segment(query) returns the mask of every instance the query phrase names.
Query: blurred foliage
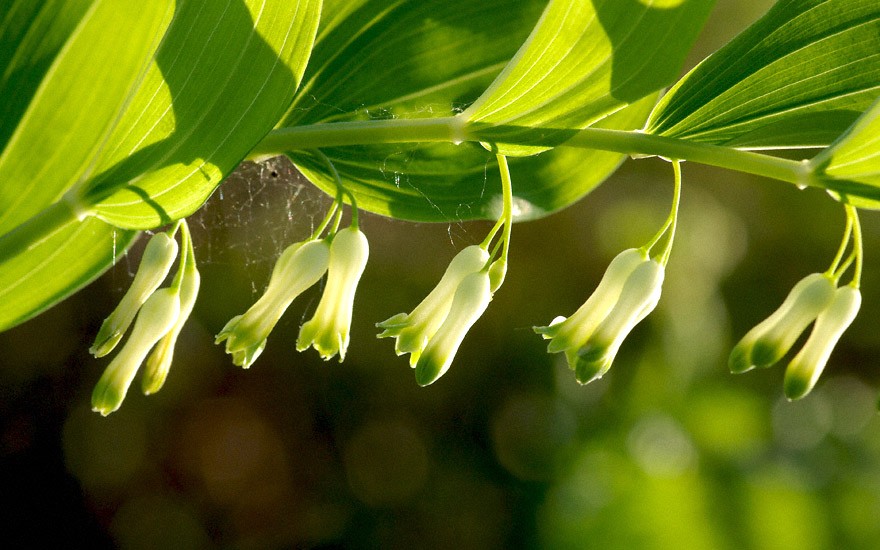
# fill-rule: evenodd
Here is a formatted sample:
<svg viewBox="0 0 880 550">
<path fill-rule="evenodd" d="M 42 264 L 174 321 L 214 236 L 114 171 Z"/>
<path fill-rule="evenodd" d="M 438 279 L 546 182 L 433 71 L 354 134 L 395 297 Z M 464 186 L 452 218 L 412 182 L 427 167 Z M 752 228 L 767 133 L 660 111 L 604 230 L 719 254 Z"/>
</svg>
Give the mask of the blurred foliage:
<svg viewBox="0 0 880 550">
<path fill-rule="evenodd" d="M 865 307 L 832 356 L 828 371 L 811 396 L 794 404 L 784 401 L 780 368 L 732 377 L 725 366 L 730 344 L 775 308 L 797 279 L 825 268 L 836 248 L 845 219 L 839 206 L 821 193 L 686 163 L 682 219 L 660 307 L 626 342 L 608 376 L 592 385 L 579 387 L 561 357 L 550 356 L 530 328 L 572 311 L 587 297 L 615 253 L 646 240 L 667 215 L 672 167 L 657 159 L 631 161 L 587 199 L 555 216 L 515 227 L 508 280 L 465 341 L 449 374 L 428 389 L 418 388 L 404 358 L 394 358 L 391 342 L 374 340 L 375 322 L 414 306 L 435 283 L 455 251 L 482 238 L 485 224 L 415 225 L 368 216 L 361 222 L 371 242 L 371 257 L 356 301 L 351 350 L 344 364 L 321 362 L 316 353 L 293 353 L 298 326 L 315 309 L 319 288 L 288 312 L 273 333 L 265 353 L 248 372 L 233 367 L 211 336 L 259 295 L 279 250 L 309 233 L 328 201 L 280 161 L 242 167 L 217 193 L 192 224 L 205 285 L 191 322 L 183 332 L 175 365 L 162 392 L 149 398 L 131 394 L 125 407 L 108 419 L 90 412 L 88 395 L 106 363 L 87 356 L 86 346 L 129 283 L 143 243 L 104 277 L 62 305 L 0 336 L 0 497 L 5 547 L 35 547 L 47 543 L 94 548 L 287 548 L 294 547 L 763 549 L 874 548 L 880 537 L 880 427 L 875 410 L 880 338 L 872 318 L 880 302 L 880 219 L 864 216 L 867 261 L 863 284 Z M 770 3 L 720 1 L 700 44 L 703 53 L 718 47 Z"/>
</svg>

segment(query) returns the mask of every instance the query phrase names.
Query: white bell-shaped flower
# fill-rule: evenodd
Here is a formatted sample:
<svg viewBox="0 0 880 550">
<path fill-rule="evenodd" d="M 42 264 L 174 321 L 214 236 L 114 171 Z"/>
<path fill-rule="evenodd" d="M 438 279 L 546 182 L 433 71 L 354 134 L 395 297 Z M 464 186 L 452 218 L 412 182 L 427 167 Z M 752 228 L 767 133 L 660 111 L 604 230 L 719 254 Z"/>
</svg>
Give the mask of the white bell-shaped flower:
<svg viewBox="0 0 880 550">
<path fill-rule="evenodd" d="M 550 339 L 547 352 L 556 353 L 571 350 L 576 351 L 583 347 L 599 325 L 608 315 L 619 299 L 623 288 L 628 278 L 638 266 L 647 261 L 648 255 L 641 249 L 627 249 L 616 256 L 609 265 L 597 288 L 583 305 L 569 318 L 559 317 L 553 320 L 549 326 L 533 328 L 545 339 Z"/>
<path fill-rule="evenodd" d="M 170 331 L 178 319 L 180 312 L 180 298 L 178 292 L 170 288 L 163 288 L 153 293 L 139 310 L 132 333 L 123 347 L 106 369 L 93 390 L 92 399 L 92 409 L 106 416 L 119 408 L 138 369 L 154 345 Z"/>
<path fill-rule="evenodd" d="M 832 352 L 839 339 L 855 318 L 861 305 L 861 295 L 859 290 L 851 286 L 846 286 L 837 289 L 831 302 L 819 315 L 809 337 L 800 352 L 795 356 L 786 369 L 784 383 L 784 391 L 787 398 L 793 400 L 804 397 L 812 390 L 823 371 Z"/>
<path fill-rule="evenodd" d="M 819 315 L 831 302 L 835 294 L 835 284 L 827 274 L 815 273 L 804 278 L 794 286 L 781 306 L 771 315 L 748 332 L 732 350 L 729 361 L 729 369 L 735 373 L 741 373 L 756 367 L 769 367 L 781 359 L 788 351 L 800 335 Z"/>
<path fill-rule="evenodd" d="M 580 383 L 585 384 L 602 377 L 609 369 L 622 343 L 636 325 L 653 311 L 660 299 L 665 267 L 655 260 L 646 260 L 637 265 L 627 278 L 615 304 L 589 337 L 579 348 L 569 348 L 566 353 L 570 367 L 575 370 L 576 378 Z"/>
<path fill-rule="evenodd" d="M 102 357 L 113 350 L 129 327 L 142 306 L 166 278 L 177 256 L 178 245 L 174 238 L 162 232 L 152 236 L 145 249 L 137 272 L 129 288 L 114 311 L 104 321 L 89 352 L 96 357 Z"/>
<path fill-rule="evenodd" d="M 247 368 L 255 361 L 265 347 L 268 336 L 291 303 L 297 296 L 320 280 L 328 268 L 331 256 L 331 247 L 323 240 L 313 240 L 293 244 L 284 251 L 276 263 L 266 290 L 257 302 L 243 314 L 232 318 L 216 337 L 215 343 L 225 342 L 225 351 L 232 355 L 234 364 Z"/>
<path fill-rule="evenodd" d="M 368 242 L 364 234 L 357 227 L 350 227 L 340 231 L 334 236 L 330 249 L 327 283 L 313 318 L 302 325 L 297 342 L 297 351 L 303 351 L 312 345 L 326 361 L 338 354 L 341 362 L 344 358 L 349 342 L 349 335 L 353 305 L 357 285 L 364 270 L 369 256 Z"/>
<path fill-rule="evenodd" d="M 489 259 L 489 252 L 477 245 L 472 245 L 459 252 L 450 263 L 437 285 L 419 305 L 408 314 L 402 312 L 376 325 L 384 330 L 378 337 L 396 337 L 395 350 L 398 356 L 409 352 L 411 366 L 415 367 L 422 352 L 448 315 L 457 289 L 464 278 L 471 274 L 481 270 Z"/>
<path fill-rule="evenodd" d="M 466 334 L 485 311 L 492 298 L 490 275 L 485 269 L 465 276 L 456 288 L 448 313 L 440 326 L 429 340 L 415 367 L 416 382 L 424 387 L 434 382 L 448 370 L 455 355 Z"/>
</svg>

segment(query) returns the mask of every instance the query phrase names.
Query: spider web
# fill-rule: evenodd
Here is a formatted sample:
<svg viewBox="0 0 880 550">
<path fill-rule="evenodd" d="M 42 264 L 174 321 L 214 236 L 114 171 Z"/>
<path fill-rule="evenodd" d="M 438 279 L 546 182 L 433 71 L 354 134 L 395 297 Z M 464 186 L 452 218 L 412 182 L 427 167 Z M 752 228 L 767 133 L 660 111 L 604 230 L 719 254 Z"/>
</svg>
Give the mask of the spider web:
<svg viewBox="0 0 880 550">
<path fill-rule="evenodd" d="M 306 180 L 286 157 L 275 157 L 259 163 L 245 161 L 231 174 L 200 209 L 188 219 L 192 233 L 199 263 L 210 264 L 244 264 L 246 268 L 261 268 L 274 263 L 278 256 L 288 245 L 307 238 L 323 218 L 333 201 Z"/>
</svg>

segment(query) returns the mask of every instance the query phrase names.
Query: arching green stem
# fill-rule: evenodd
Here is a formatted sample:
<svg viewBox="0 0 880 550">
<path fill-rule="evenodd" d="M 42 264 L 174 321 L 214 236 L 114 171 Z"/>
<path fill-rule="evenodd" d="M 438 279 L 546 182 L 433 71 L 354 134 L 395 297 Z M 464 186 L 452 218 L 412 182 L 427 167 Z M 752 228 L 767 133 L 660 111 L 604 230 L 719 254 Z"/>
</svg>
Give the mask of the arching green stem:
<svg viewBox="0 0 880 550">
<path fill-rule="evenodd" d="M 641 247 L 646 253 L 650 253 L 651 250 L 665 235 L 667 240 L 663 250 L 658 257 L 658 261 L 665 266 L 668 262 L 670 256 L 676 229 L 679 209 L 682 182 L 680 161 L 674 159 L 672 162 L 674 173 L 674 188 L 672 204 L 669 215 L 661 228 L 648 243 Z"/>
<path fill-rule="evenodd" d="M 829 268 L 826 272 L 827 276 L 835 277 L 835 273 L 837 272 L 841 262 L 848 247 L 851 238 L 853 225 L 853 218 L 849 210 L 846 210 L 846 225 L 843 237 L 837 252 Z"/>
<path fill-rule="evenodd" d="M 853 251 L 855 255 L 855 268 L 853 278 L 849 285 L 855 288 L 859 288 L 860 284 L 863 267 L 863 239 L 860 221 L 857 209 L 850 205 L 846 205 L 847 211 L 852 220 L 853 230 Z"/>
</svg>

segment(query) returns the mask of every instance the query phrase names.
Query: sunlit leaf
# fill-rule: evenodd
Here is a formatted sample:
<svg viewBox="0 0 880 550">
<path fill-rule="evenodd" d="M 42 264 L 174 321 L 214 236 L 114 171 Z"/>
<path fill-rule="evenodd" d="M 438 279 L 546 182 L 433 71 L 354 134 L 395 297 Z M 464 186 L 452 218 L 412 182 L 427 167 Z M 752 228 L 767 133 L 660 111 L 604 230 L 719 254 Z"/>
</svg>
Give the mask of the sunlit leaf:
<svg viewBox="0 0 880 550">
<path fill-rule="evenodd" d="M 705 60 L 674 87 L 660 103 L 651 117 L 647 130 L 651 133 L 708 143 L 755 148 L 826 146 L 851 124 L 880 94 L 880 3 L 875 0 L 781 0 L 761 19 L 729 44 Z"/>
<path fill-rule="evenodd" d="M 120 0 L 38 1 L 3 2 L 0 18 L 0 168 L 0 235 L 9 231 L 61 197 L 75 182 L 88 176 L 93 167 L 94 158 L 105 145 L 107 137 L 127 101 L 130 91 L 143 74 L 172 15 L 173 3 L 169 0 L 141 3 Z"/>
<path fill-rule="evenodd" d="M 291 102 L 309 57 L 320 13 L 321 0 L 225 0 L 212 2 L 180 0 L 171 26 L 144 81 L 110 137 L 110 144 L 95 168 L 96 177 L 85 186 L 81 200 L 88 205 L 99 203 L 93 209 L 98 217 L 122 227 L 151 228 L 193 213 L 278 120 Z"/>
<path fill-rule="evenodd" d="M 111 266 L 125 251 L 138 233 L 117 229 L 92 217 L 80 223 L 62 203 L 56 203 L 13 231 L 0 237 L 0 332 L 23 322 L 54 305 L 90 282 Z M 47 233 L 49 226 L 53 230 Z"/>
<path fill-rule="evenodd" d="M 341 175 L 347 188 L 356 195 L 359 207 L 383 215 L 418 221 L 451 221 L 497 218 L 501 210 L 501 186 L 498 168 L 493 154 L 474 143 L 457 144 L 378 145 L 332 148 L 324 151 Z M 510 159 L 515 205 L 515 219 L 520 220 L 539 218 L 575 202 L 601 182 L 618 167 L 624 157 L 617 153 L 569 148 L 559 148 L 534 156 Z M 651 96 L 601 121 L 597 126 L 621 129 L 641 128 L 656 98 Z M 335 193 L 336 184 L 323 159 L 311 153 L 295 154 L 297 166 L 313 182 L 330 195 Z"/>
<path fill-rule="evenodd" d="M 279 126 L 284 127 L 345 120 L 378 120 L 392 118 L 427 118 L 455 115 L 475 100 L 508 62 L 536 22 L 546 0 L 512 2 L 508 0 L 425 2 L 418 0 L 362 0 L 354 2 L 335 0 L 326 3 L 313 55 L 297 99 Z M 491 157 L 482 149 L 467 145 L 424 145 L 371 145 L 323 149 L 357 197 L 359 207 L 386 215 L 432 221 L 466 217 L 481 217 L 481 207 L 467 211 L 484 186 L 484 167 Z M 309 179 L 332 195 L 336 185 L 324 162 L 310 152 L 294 151 L 288 154 Z M 465 190 L 460 201 L 441 193 L 451 189 Z"/>
<path fill-rule="evenodd" d="M 474 101 L 510 59 L 537 20 L 546 0 L 503 0 L 427 2 L 423 0 L 330 0 L 325 2 L 319 31 L 311 61 L 296 99 L 279 127 L 343 120 L 376 119 L 397 117 L 418 118 L 448 116 L 456 113 Z"/>
<path fill-rule="evenodd" d="M 481 94 L 521 46 L 538 19 L 545 2 L 497 0 L 476 3 L 463 0 L 435 3 L 414 1 L 365 0 L 359 3 L 328 2 L 314 53 L 302 89 L 282 125 L 291 126 L 332 121 L 454 116 Z M 472 144 L 415 144 L 411 145 L 367 145 L 324 149 L 348 188 L 357 196 L 358 206 L 380 214 L 421 221 L 443 221 L 497 217 L 499 181 L 493 155 Z M 532 164 L 513 163 L 520 219 L 538 217 L 572 203 L 610 174 L 623 158 L 619 155 L 592 151 L 562 151 L 542 156 Z M 295 151 L 288 154 L 309 179 L 330 194 L 335 194 L 335 182 L 323 159 L 309 152 Z M 609 127 L 633 129 L 642 126 L 648 108 L 644 105 L 608 121 Z"/>
<path fill-rule="evenodd" d="M 861 207 L 875 209 L 880 209 L 880 202 L 859 197 L 859 186 L 864 185 L 880 189 L 880 99 L 837 141 L 811 161 L 816 166 L 817 176 L 826 186 L 846 195 L 847 201 Z"/>
<path fill-rule="evenodd" d="M 591 125 L 605 116 L 670 84 L 678 74 L 684 59 L 715 0 L 551 0 L 537 26 L 511 62 L 490 87 L 464 114 L 468 121 L 479 124 L 508 125 L 521 128 L 496 133 L 502 141 L 507 136 L 514 142 L 542 132 L 540 127 L 560 129 L 581 129 Z M 511 155 L 535 153 L 544 149 L 502 144 L 501 152 Z"/>
</svg>

